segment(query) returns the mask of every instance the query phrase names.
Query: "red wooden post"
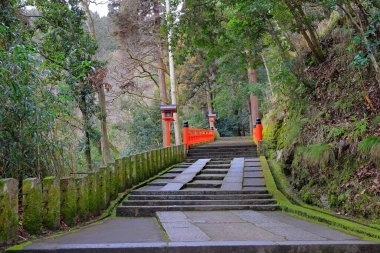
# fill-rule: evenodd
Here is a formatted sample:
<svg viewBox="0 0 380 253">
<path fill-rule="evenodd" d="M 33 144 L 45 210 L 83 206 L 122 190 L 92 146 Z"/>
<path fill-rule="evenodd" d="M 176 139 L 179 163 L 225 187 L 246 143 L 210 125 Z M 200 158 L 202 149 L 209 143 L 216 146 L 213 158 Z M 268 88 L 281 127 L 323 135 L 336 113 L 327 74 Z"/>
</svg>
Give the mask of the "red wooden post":
<svg viewBox="0 0 380 253">
<path fill-rule="evenodd" d="M 175 105 L 162 105 L 160 108 L 161 112 L 162 112 L 164 117 L 163 118 L 166 122 L 167 131 L 167 135 L 166 146 L 169 147 L 170 147 L 171 143 L 170 138 L 170 121 L 174 121 L 173 114 L 173 113 L 177 112 L 177 106 Z"/>
<path fill-rule="evenodd" d="M 167 130 L 167 139 L 166 143 L 167 147 L 170 147 L 171 145 L 171 135 L 170 131 L 171 133 L 170 129 L 171 131 L 170 126 L 170 120 L 166 120 Z"/>
<path fill-rule="evenodd" d="M 190 144 L 189 139 L 189 126 L 187 121 L 184 122 L 183 136 L 184 144 L 186 144 L 186 148 L 189 149 Z"/>
<path fill-rule="evenodd" d="M 258 144 L 259 141 L 262 141 L 262 131 L 263 127 L 262 126 L 261 119 L 259 118 L 257 118 L 256 121 L 255 136 L 255 138 Z"/>
</svg>

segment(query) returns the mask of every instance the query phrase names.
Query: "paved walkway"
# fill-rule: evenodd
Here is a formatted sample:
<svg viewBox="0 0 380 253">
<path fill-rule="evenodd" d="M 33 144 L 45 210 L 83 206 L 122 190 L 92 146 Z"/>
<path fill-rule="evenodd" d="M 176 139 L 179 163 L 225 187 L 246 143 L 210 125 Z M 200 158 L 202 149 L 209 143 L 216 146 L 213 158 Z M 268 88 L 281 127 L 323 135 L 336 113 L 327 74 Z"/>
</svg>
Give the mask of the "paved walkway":
<svg viewBox="0 0 380 253">
<path fill-rule="evenodd" d="M 323 252 L 348 252 L 380 252 L 380 246 L 364 241 L 357 237 L 340 232 L 321 225 L 315 224 L 294 218 L 281 212 L 229 211 L 218 211 L 214 212 L 157 212 L 157 218 L 113 218 L 106 220 L 99 224 L 89 226 L 68 234 L 48 239 L 39 240 L 25 247 L 24 252 L 46 252 L 51 251 L 74 252 L 182 252 L 234 252 L 238 247 L 241 252 L 294 252 L 284 250 L 284 245 L 290 249 L 298 247 L 296 252 L 317 252 L 322 249 L 328 250 Z M 364 251 L 370 246 L 370 251 Z M 198 249 L 193 251 L 194 247 Z"/>
<path fill-rule="evenodd" d="M 152 217 L 114 217 L 103 221 L 60 236 L 36 241 L 24 248 L 22 252 L 109 252 L 150 253 L 155 252 L 176 253 L 180 252 L 193 253 L 214 253 L 228 252 L 251 253 L 255 252 L 266 253 L 307 253 L 311 252 L 358 253 L 371 253 L 380 252 L 380 245 L 365 241 L 357 237 L 340 232 L 321 225 L 294 218 L 280 211 L 253 211 L 257 210 L 275 210 L 277 206 L 266 189 L 258 158 L 252 155 L 252 144 L 245 138 L 227 138 L 214 143 L 207 144 L 194 149 L 190 159 L 146 186 L 139 189 L 129 196 L 118 209 L 118 215 L 146 215 Z M 218 159 L 204 158 L 205 154 L 219 156 Z"/>
</svg>

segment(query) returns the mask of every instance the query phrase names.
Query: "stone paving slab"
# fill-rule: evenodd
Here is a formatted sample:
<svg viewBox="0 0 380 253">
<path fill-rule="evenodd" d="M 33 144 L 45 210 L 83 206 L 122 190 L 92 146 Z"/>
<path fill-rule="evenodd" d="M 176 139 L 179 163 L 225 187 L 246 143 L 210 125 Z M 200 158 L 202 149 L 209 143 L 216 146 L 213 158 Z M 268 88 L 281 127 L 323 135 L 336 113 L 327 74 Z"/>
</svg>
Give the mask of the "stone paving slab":
<svg viewBox="0 0 380 253">
<path fill-rule="evenodd" d="M 262 171 L 261 167 L 246 167 L 248 166 L 244 167 L 244 171 L 247 172 L 261 172 Z"/>
<path fill-rule="evenodd" d="M 243 185 L 245 187 L 258 187 L 265 186 L 265 180 L 262 178 L 244 178 Z"/>
<path fill-rule="evenodd" d="M 245 166 L 250 167 L 259 167 L 260 166 L 260 162 L 259 161 L 257 162 L 245 162 Z"/>
<path fill-rule="evenodd" d="M 313 226 L 309 226 L 310 222 L 295 218 L 284 213 L 276 212 L 264 212 L 263 214 L 275 222 L 279 222 L 300 228 L 301 227 L 303 231 L 312 233 L 317 235 L 321 237 L 327 238 L 338 241 L 341 240 L 356 240 L 361 239 L 355 236 L 343 233 L 339 231 L 331 229 L 325 226 L 318 224 L 313 224 Z"/>
<path fill-rule="evenodd" d="M 187 168 L 181 173 L 173 179 L 171 183 L 169 183 L 160 190 L 164 191 L 176 191 L 180 190 L 183 186 L 191 181 L 206 165 L 210 160 L 211 159 L 199 159 L 194 163 Z"/>
<path fill-rule="evenodd" d="M 38 240 L 33 243 L 33 247 L 52 244 L 93 244 L 104 243 L 145 242 L 162 242 L 166 240 L 158 224 L 154 218 L 112 218 L 104 221 L 99 224 L 92 225 L 82 228 L 77 231 L 65 234 L 57 237 Z"/>
<path fill-rule="evenodd" d="M 261 160 L 258 158 L 246 158 L 245 161 L 248 162 L 258 162 Z"/>
<path fill-rule="evenodd" d="M 263 191 L 267 192 L 267 188 L 265 187 L 243 187 L 243 190 L 246 191 L 256 191 L 265 192 Z"/>
<path fill-rule="evenodd" d="M 229 169 L 227 174 L 224 179 L 221 188 L 221 190 L 242 190 L 243 175 L 244 167 L 244 158 L 235 158 L 231 161 L 231 165 Z"/>
<path fill-rule="evenodd" d="M 196 226 L 210 238 L 210 241 L 272 241 L 276 242 L 289 241 L 306 241 L 310 242 L 315 241 L 341 241 L 360 240 L 360 238 L 337 231 L 324 226 L 301 220 L 292 217 L 284 213 L 278 212 L 260 212 L 243 210 L 241 211 L 225 211 L 203 212 L 174 212 L 173 220 L 177 221 L 176 217 L 180 215 L 182 221 L 188 222 Z M 162 212 L 161 215 L 165 218 L 165 222 L 170 222 L 171 212 Z M 180 228 L 175 232 L 181 233 Z"/>
<path fill-rule="evenodd" d="M 196 226 L 190 223 L 186 215 L 182 212 L 157 212 L 156 214 L 162 226 L 165 230 L 171 241 L 185 242 L 192 241 L 209 241 L 210 239 L 205 233 Z"/>
<path fill-rule="evenodd" d="M 245 172 L 244 175 L 245 178 L 263 178 L 263 175 L 261 171 L 255 171 L 253 172 Z"/>
</svg>

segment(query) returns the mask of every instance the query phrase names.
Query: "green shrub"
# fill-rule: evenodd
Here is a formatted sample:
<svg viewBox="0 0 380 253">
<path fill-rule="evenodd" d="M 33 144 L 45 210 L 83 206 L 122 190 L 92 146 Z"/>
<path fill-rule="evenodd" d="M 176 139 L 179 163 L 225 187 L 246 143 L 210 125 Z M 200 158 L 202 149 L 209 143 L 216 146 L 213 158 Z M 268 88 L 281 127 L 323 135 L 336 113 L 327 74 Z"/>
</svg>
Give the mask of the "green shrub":
<svg viewBox="0 0 380 253">
<path fill-rule="evenodd" d="M 358 149 L 362 156 L 369 159 L 379 166 L 380 164 L 380 139 L 379 137 L 371 136 L 361 141 L 358 146 Z"/>
</svg>

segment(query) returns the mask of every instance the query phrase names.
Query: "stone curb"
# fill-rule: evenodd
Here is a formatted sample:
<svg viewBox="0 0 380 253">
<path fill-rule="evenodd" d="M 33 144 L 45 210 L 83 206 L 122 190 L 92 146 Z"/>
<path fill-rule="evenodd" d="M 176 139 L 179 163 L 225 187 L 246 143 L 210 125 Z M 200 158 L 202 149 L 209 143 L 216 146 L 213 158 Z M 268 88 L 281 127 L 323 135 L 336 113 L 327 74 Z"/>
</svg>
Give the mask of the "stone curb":
<svg viewBox="0 0 380 253">
<path fill-rule="evenodd" d="M 222 242 L 179 242 L 139 243 L 126 243 L 104 244 L 54 244 L 35 246 L 28 246 L 27 249 L 8 251 L 9 252 L 23 252 L 27 253 L 52 252 L 78 252 L 82 253 L 93 252 L 105 252 L 120 253 L 124 252 L 135 253 L 177 253 L 181 252 L 190 253 L 219 253 L 228 252 L 251 253 L 259 252 L 262 253 L 291 253 L 295 252 L 300 253 L 323 252 L 346 253 L 353 253 L 380 252 L 380 244 L 360 241 L 327 241 L 323 242 L 317 241 L 292 241 L 282 242 L 260 241 L 226 241 Z"/>
</svg>

